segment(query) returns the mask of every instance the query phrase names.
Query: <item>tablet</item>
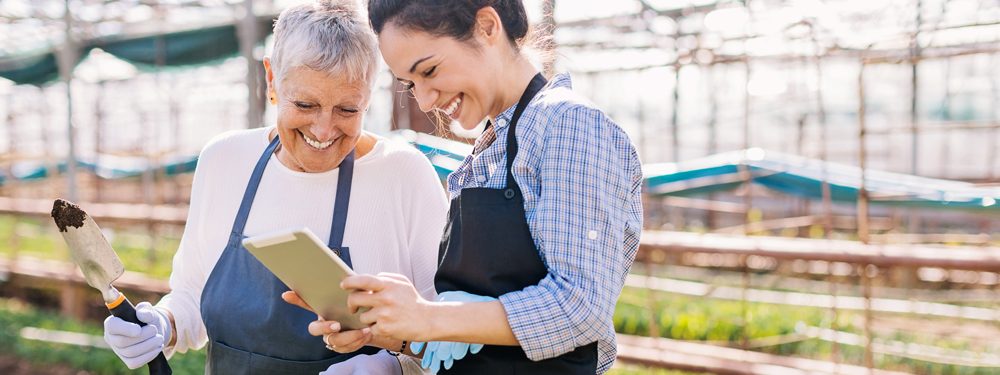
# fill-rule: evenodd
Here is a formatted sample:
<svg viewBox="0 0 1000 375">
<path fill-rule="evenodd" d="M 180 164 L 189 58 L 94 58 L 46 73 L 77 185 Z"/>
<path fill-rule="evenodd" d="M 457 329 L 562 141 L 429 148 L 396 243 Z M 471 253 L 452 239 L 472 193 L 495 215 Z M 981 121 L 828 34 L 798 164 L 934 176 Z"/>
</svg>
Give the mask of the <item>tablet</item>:
<svg viewBox="0 0 1000 375">
<path fill-rule="evenodd" d="M 355 274 L 338 256 L 318 239 L 316 235 L 307 228 L 300 228 L 280 231 L 251 237 L 243 240 L 242 245 L 276 276 L 314 309 L 317 314 L 327 320 L 338 321 L 344 329 L 360 329 L 368 326 L 360 321 L 359 314 L 350 314 L 346 304 L 349 292 L 339 287 L 340 283 L 345 277 Z"/>
</svg>

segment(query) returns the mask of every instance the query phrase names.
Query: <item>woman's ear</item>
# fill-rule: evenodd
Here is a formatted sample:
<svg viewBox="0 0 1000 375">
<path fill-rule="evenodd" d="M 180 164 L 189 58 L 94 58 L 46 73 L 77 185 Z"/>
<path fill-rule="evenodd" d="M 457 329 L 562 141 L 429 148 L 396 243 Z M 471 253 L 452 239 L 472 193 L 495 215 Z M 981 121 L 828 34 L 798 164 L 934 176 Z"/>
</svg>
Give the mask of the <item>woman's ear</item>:
<svg viewBox="0 0 1000 375">
<path fill-rule="evenodd" d="M 480 9 L 476 14 L 476 21 L 474 27 L 474 37 L 487 45 L 492 45 L 499 41 L 505 41 L 506 38 L 500 17 L 493 7 L 488 6 Z"/>
<path fill-rule="evenodd" d="M 276 92 L 274 84 L 274 73 L 270 58 L 266 56 L 263 59 L 263 63 L 265 71 L 265 75 L 267 87 L 266 92 L 268 98 L 268 102 L 272 104 L 277 104 L 277 99 Z"/>
</svg>

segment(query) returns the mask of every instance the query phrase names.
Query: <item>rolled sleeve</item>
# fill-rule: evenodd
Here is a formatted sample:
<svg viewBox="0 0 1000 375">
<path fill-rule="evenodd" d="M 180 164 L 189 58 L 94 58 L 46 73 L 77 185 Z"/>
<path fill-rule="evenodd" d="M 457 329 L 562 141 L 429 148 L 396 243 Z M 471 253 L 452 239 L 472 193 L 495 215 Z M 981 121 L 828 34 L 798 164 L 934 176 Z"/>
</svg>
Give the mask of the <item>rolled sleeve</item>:
<svg viewBox="0 0 1000 375">
<path fill-rule="evenodd" d="M 526 212 L 532 235 L 549 272 L 537 285 L 500 296 L 513 332 L 529 359 L 537 361 L 561 355 L 604 338 L 611 324 L 615 303 L 635 251 L 623 247 L 630 220 L 629 209 L 634 184 L 630 165 L 622 163 L 621 153 L 630 155 L 631 145 L 617 127 L 600 111 L 582 106 L 571 106 L 554 117 L 546 126 L 537 167 L 539 188 L 536 193 L 533 209 Z"/>
</svg>

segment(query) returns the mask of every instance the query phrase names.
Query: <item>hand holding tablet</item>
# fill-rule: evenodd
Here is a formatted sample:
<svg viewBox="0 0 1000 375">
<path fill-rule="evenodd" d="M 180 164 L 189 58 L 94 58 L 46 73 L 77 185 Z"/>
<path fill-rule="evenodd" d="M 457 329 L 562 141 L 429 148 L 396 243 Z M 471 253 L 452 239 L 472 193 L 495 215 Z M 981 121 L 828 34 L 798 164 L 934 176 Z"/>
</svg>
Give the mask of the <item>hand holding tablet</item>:
<svg viewBox="0 0 1000 375">
<path fill-rule="evenodd" d="M 285 230 L 252 237 L 243 240 L 244 247 L 292 290 L 296 292 L 322 319 L 338 321 L 342 328 L 353 330 L 367 328 L 359 319 L 360 312 L 352 314 L 347 307 L 347 298 L 350 292 L 340 288 L 340 281 L 355 273 L 307 228 Z"/>
</svg>

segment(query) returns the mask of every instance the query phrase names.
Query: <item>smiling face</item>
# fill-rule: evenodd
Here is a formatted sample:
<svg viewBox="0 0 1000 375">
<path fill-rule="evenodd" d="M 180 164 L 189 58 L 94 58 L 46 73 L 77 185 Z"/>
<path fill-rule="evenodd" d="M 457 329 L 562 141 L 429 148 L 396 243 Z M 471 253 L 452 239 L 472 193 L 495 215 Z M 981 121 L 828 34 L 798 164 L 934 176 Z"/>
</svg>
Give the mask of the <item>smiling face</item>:
<svg viewBox="0 0 1000 375">
<path fill-rule="evenodd" d="M 496 89 L 501 69 L 497 66 L 503 59 L 499 58 L 504 51 L 498 48 L 506 48 L 510 51 L 510 45 L 496 45 L 477 36 L 468 41 L 462 41 L 449 37 L 438 37 L 422 31 L 401 28 L 393 23 L 388 23 L 379 35 L 379 47 L 386 62 L 395 77 L 405 86 L 410 88 L 422 111 L 426 112 L 437 111 L 460 123 L 464 129 L 472 129 L 485 118 L 495 116 L 507 107 Z"/>
<path fill-rule="evenodd" d="M 265 61 L 268 83 L 268 91 L 277 107 L 277 131 L 281 141 L 281 147 L 277 154 L 280 161 L 287 167 L 294 170 L 313 173 L 328 171 L 337 168 L 349 152 L 354 149 L 362 135 L 362 119 L 370 98 L 370 89 L 367 83 L 348 80 L 344 77 L 302 67 L 287 69 L 283 77 L 275 77 L 269 61 Z"/>
</svg>

